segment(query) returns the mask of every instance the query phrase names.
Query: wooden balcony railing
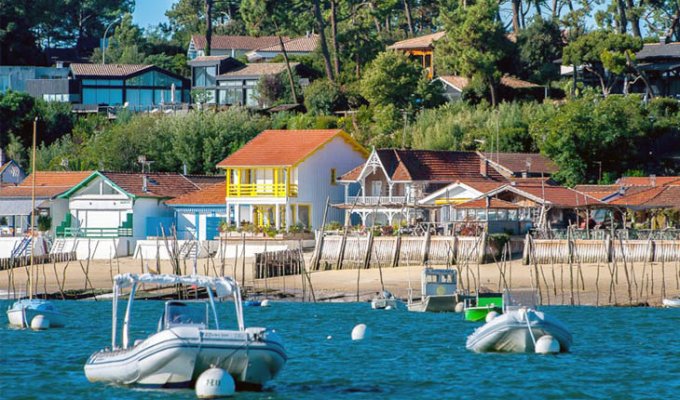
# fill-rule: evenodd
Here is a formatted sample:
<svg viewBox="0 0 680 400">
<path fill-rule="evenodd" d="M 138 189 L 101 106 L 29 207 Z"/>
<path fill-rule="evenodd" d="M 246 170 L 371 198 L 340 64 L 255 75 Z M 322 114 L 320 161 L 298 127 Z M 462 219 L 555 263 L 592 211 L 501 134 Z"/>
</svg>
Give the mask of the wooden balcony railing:
<svg viewBox="0 0 680 400">
<path fill-rule="evenodd" d="M 404 196 L 348 196 L 346 200 L 346 204 L 367 204 L 371 205 L 382 204 L 402 204 L 406 202 L 406 197 Z"/>
</svg>

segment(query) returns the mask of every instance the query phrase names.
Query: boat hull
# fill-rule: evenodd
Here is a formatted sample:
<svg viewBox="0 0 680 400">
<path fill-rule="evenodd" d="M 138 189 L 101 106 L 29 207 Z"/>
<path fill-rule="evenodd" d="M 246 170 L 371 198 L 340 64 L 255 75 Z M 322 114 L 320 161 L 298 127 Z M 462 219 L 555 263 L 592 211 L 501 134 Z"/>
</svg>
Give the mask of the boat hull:
<svg viewBox="0 0 680 400">
<path fill-rule="evenodd" d="M 531 310 L 515 310 L 502 315 L 485 324 L 467 338 L 466 349 L 476 352 L 505 352 L 522 353 L 535 351 L 534 341 L 545 335 L 549 335 L 555 338 L 560 344 L 560 352 L 569 352 L 572 342 L 572 336 L 561 322 L 544 314 L 544 313 Z"/>
<path fill-rule="evenodd" d="M 35 304 L 31 303 L 20 304 L 18 303 L 7 310 L 7 315 L 10 325 L 14 327 L 30 327 L 32 321 L 36 316 L 41 315 L 50 321 L 50 327 L 63 327 L 65 323 L 65 316 L 52 307 L 48 310 L 45 306 L 50 303 L 46 302 L 36 302 Z"/>
<path fill-rule="evenodd" d="M 464 310 L 465 316 L 465 320 L 475 322 L 485 321 L 486 317 L 490 311 L 495 311 L 500 314 L 503 311 L 499 308 L 495 307 L 469 307 Z"/>
<path fill-rule="evenodd" d="M 670 299 L 663 299 L 663 301 L 662 302 L 664 307 L 669 308 L 680 308 L 680 298 L 674 298 Z"/>
<path fill-rule="evenodd" d="M 386 298 L 376 298 L 372 299 L 371 304 L 372 309 L 384 309 L 388 307 L 389 305 L 392 309 L 396 309 L 397 307 L 398 302 L 396 298 L 384 299 Z"/>
<path fill-rule="evenodd" d="M 426 296 L 424 300 L 408 304 L 408 310 L 415 312 L 455 312 L 455 308 L 458 298 L 456 295 L 445 295 L 441 296 Z"/>
<path fill-rule="evenodd" d="M 125 350 L 101 351 L 92 355 L 88 360 L 84 368 L 87 379 L 91 382 L 103 382 L 124 385 L 134 385 L 163 388 L 192 387 L 202 372 L 214 366 L 226 370 L 234 379 L 238 389 L 258 389 L 275 377 L 285 364 L 287 357 L 277 334 L 263 330 L 229 331 L 205 330 L 193 327 L 175 327 L 155 334 L 133 347 Z"/>
</svg>

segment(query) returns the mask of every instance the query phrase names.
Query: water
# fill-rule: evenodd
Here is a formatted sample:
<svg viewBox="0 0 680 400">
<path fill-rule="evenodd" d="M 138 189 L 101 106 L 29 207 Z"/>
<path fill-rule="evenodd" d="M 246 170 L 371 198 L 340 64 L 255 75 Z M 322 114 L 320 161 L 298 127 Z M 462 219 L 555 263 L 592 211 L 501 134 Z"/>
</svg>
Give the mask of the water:
<svg viewBox="0 0 680 400">
<path fill-rule="evenodd" d="M 246 323 L 250 326 L 265 326 L 277 329 L 284 339 L 290 359 L 282 372 L 262 393 L 238 393 L 236 399 L 366 399 L 449 398 L 472 399 L 505 398 L 542 399 L 680 399 L 680 346 L 677 332 L 680 327 L 680 310 L 633 308 L 547 307 L 543 309 L 562 320 L 570 329 L 574 337 L 572 353 L 553 356 L 540 356 L 532 354 L 475 354 L 465 350 L 465 341 L 476 325 L 461 320 L 461 314 L 428 314 L 371 310 L 369 304 L 323 304 L 273 303 L 272 308 L 246 308 Z M 110 302 L 67 302 L 55 302 L 69 317 L 69 327 L 39 332 L 9 329 L 4 311 L 0 317 L 0 399 L 30 398 L 53 399 L 69 398 L 124 399 L 195 399 L 193 390 L 141 390 L 88 383 L 83 372 L 84 362 L 91 353 L 110 343 Z M 155 328 L 162 302 L 138 301 L 135 307 L 132 338 L 140 337 L 139 332 Z M 369 339 L 358 343 L 350 340 L 351 329 L 358 323 L 366 323 L 371 331 Z M 224 319 L 233 316 L 230 303 L 220 304 L 219 311 L 230 310 Z M 0 300 L 0 306 L 4 310 L 11 302 Z"/>
</svg>

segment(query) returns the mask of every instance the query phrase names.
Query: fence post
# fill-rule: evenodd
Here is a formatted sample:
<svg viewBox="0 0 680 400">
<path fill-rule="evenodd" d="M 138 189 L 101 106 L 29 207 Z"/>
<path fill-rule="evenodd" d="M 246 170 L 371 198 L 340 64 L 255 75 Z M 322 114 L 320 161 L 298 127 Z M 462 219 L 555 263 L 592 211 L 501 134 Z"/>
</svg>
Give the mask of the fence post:
<svg viewBox="0 0 680 400">
<path fill-rule="evenodd" d="M 346 244 L 347 240 L 347 236 L 346 231 L 341 238 L 341 241 L 338 250 L 336 269 L 341 269 L 342 267 L 345 251 Z"/>
<path fill-rule="evenodd" d="M 363 265 L 363 269 L 368 269 L 370 266 L 370 262 L 372 250 L 373 240 L 373 230 L 371 229 L 368 234 L 366 247 L 366 251 L 364 255 Z"/>
<path fill-rule="evenodd" d="M 479 246 L 480 245 L 481 246 L 479 250 L 478 259 L 478 263 L 483 264 L 485 259 L 487 247 L 488 236 L 486 231 L 482 231 L 482 235 Z"/>
<path fill-rule="evenodd" d="M 646 255 L 649 262 L 655 262 L 656 258 L 656 241 L 651 239 L 650 240 L 648 252 L 650 252 Z"/>
<path fill-rule="evenodd" d="M 421 256 L 422 264 L 425 265 L 428 260 L 429 250 L 430 246 L 431 234 L 429 227 L 428 229 L 424 238 L 424 239 Z"/>
<path fill-rule="evenodd" d="M 523 254 L 523 265 L 529 265 L 530 263 L 531 242 L 531 237 L 529 232 L 528 231 L 525 237 L 525 238 Z"/>
<path fill-rule="evenodd" d="M 323 231 L 316 230 L 316 235 L 317 239 L 315 245 L 315 249 L 314 256 L 311 267 L 315 271 L 319 269 L 320 262 L 322 254 L 323 244 L 324 238 Z"/>
<path fill-rule="evenodd" d="M 452 243 L 451 254 L 452 259 L 451 260 L 453 265 L 457 264 L 458 253 L 459 241 L 458 236 L 454 234 Z"/>
<path fill-rule="evenodd" d="M 392 265 L 392 267 L 396 267 L 398 266 L 400 250 L 401 242 L 401 237 L 399 234 L 396 238 L 393 250 Z"/>
</svg>

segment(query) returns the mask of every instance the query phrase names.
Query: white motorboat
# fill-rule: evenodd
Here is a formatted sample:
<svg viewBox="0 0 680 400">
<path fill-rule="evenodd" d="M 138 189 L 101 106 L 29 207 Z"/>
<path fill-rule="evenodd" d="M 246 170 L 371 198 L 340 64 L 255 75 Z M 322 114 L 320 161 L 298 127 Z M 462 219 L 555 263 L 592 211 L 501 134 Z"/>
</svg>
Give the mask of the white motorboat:
<svg viewBox="0 0 680 400">
<path fill-rule="evenodd" d="M 663 299 L 662 303 L 664 307 L 669 308 L 680 308 L 680 297 L 675 297 L 673 298 Z"/>
<path fill-rule="evenodd" d="M 192 387 L 201 373 L 212 367 L 223 369 L 233 377 L 238 389 L 259 389 L 266 383 L 274 378 L 288 360 L 279 334 L 265 328 L 245 328 L 240 290 L 235 280 L 225 277 L 214 278 L 202 276 L 150 275 L 125 274 L 114 277 L 114 288 L 111 348 L 106 348 L 91 355 L 83 368 L 88 381 L 161 388 Z M 167 301 L 157 331 L 146 338 L 132 341 L 130 337 L 130 315 L 137 285 L 142 284 L 189 285 L 206 288 L 209 301 Z M 231 296 L 234 300 L 238 330 L 220 329 L 214 298 L 221 299 Z M 122 329 L 122 344 L 117 342 L 117 306 L 120 288 L 131 287 Z"/>
<path fill-rule="evenodd" d="M 389 291 L 384 290 L 371 300 L 371 305 L 372 309 L 387 309 L 389 306 L 389 309 L 396 309 L 398 304 L 397 298 Z"/>
<path fill-rule="evenodd" d="M 37 299 L 23 299 L 17 301 L 8 307 L 7 314 L 10 326 L 19 327 L 30 327 L 33 320 L 36 316 L 40 315 L 49 321 L 49 327 L 63 327 L 65 323 L 65 318 L 63 314 L 59 312 L 53 304 L 47 300 Z"/>
<path fill-rule="evenodd" d="M 495 318 L 475 330 L 467 339 L 466 349 L 476 352 L 512 352 L 517 353 L 534 352 L 536 343 L 542 336 L 548 335 L 553 337 L 559 344 L 559 352 L 569 352 L 572 342 L 572 337 L 567 328 L 558 320 L 552 317 L 525 305 L 517 305 L 508 294 L 507 290 L 503 300 L 504 306 L 503 314 Z"/>
<path fill-rule="evenodd" d="M 409 300 L 407 306 L 409 311 L 422 312 L 454 312 L 458 301 L 457 284 L 457 277 L 456 270 L 450 269 L 435 269 L 427 267 L 423 269 L 421 275 L 421 297 L 420 301 L 413 301 L 412 293 L 409 291 Z"/>
</svg>

